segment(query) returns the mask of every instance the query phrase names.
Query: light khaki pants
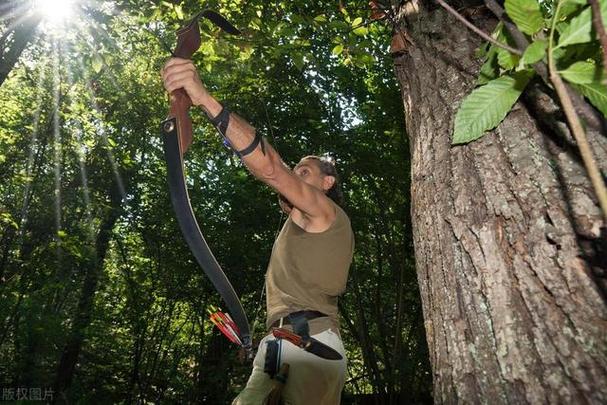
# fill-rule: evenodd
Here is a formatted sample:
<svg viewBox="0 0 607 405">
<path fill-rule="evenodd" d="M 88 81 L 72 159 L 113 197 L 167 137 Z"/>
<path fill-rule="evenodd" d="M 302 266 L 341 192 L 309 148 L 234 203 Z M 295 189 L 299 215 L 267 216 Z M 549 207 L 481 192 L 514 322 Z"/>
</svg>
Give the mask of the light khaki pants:
<svg viewBox="0 0 607 405">
<path fill-rule="evenodd" d="M 343 360 L 326 360 L 307 352 L 285 340 L 280 340 L 279 347 L 280 364 L 289 363 L 289 375 L 283 391 L 283 398 L 285 405 L 313 404 L 318 405 L 335 405 L 340 403 L 341 393 L 345 382 L 346 368 L 346 354 L 341 340 L 338 334 L 330 329 L 311 336 L 326 344 L 339 352 L 343 356 Z M 273 381 L 264 370 L 264 364 L 266 352 L 266 341 L 275 338 L 270 334 L 261 341 L 253 363 L 253 370 L 245 388 L 234 400 L 232 405 L 262 405 L 273 386 Z"/>
</svg>

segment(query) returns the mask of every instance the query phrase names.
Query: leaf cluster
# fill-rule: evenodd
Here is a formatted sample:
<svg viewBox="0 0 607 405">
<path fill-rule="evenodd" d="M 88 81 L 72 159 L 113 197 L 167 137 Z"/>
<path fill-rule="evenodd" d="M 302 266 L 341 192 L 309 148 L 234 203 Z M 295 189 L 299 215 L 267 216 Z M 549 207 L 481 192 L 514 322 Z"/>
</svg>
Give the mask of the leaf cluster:
<svg viewBox="0 0 607 405">
<path fill-rule="evenodd" d="M 506 0 L 504 4 L 506 13 L 530 42 L 520 57 L 494 44 L 487 43 L 482 46 L 479 52 L 484 61 L 480 71 L 476 89 L 463 100 L 455 118 L 452 144 L 464 144 L 480 138 L 488 131 L 498 126 L 514 105 L 530 80 L 537 76 L 537 63 L 547 63 L 547 51 L 551 46 L 559 74 L 578 91 L 605 116 L 607 116 L 607 87 L 605 83 L 605 68 L 602 64 L 600 55 L 601 49 L 591 22 L 591 10 L 584 0 L 561 0 L 560 12 L 556 14 L 558 0 L 550 2 L 540 2 L 536 0 Z M 491 36 L 499 42 L 513 46 L 513 40 L 500 21 Z M 604 26 L 607 22 L 607 0 L 599 0 Z M 554 43 L 550 44 L 547 36 L 554 21 L 557 30 Z"/>
</svg>

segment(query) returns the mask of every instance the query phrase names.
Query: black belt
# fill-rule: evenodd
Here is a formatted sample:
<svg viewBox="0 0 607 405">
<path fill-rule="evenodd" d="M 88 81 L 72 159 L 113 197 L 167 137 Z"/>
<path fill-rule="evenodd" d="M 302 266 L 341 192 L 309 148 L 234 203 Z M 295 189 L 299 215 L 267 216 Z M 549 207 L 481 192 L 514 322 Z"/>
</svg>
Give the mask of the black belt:
<svg viewBox="0 0 607 405">
<path fill-rule="evenodd" d="M 279 327 L 282 320 L 282 325 L 290 325 L 291 323 L 289 317 L 304 317 L 307 321 L 321 317 L 326 317 L 327 315 L 321 312 L 317 311 L 311 311 L 300 311 L 294 312 L 277 320 L 271 324 L 271 328 L 274 327 Z"/>
</svg>

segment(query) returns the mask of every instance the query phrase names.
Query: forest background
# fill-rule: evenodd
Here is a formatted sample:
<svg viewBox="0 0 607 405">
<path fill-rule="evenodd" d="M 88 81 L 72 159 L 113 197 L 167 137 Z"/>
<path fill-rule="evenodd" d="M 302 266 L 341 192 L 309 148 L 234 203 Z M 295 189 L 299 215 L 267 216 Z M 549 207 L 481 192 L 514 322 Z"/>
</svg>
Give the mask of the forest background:
<svg viewBox="0 0 607 405">
<path fill-rule="evenodd" d="M 213 94 L 258 127 L 290 165 L 306 154 L 331 154 L 337 162 L 356 239 L 356 250 L 346 293 L 340 301 L 343 334 L 349 360 L 344 402 L 373 396 L 429 400 L 431 379 L 413 257 L 409 213 L 408 147 L 401 102 L 389 52 L 390 28 L 381 23 L 364 24 L 370 11 L 366 2 L 296 2 L 103 1 L 74 3 L 79 10 L 59 25 L 38 20 L 17 1 L 2 4 L 4 33 L 17 28 L 25 47 L 15 65 L 3 70 L 10 73 L 0 88 L 0 186 L 1 194 L 0 276 L 0 387 L 63 387 L 59 396 L 82 403 L 155 401 L 226 403 L 241 390 L 251 368 L 237 360 L 237 350 L 209 321 L 206 309 L 221 299 L 191 256 L 174 217 L 168 193 L 159 124 L 166 116 L 168 103 L 158 74 L 176 40 L 174 31 L 202 8 L 217 10 L 245 32 L 242 38 L 223 36 L 215 27 L 202 22 L 203 45 L 193 59 Z M 266 266 L 276 233 L 283 221 L 274 192 L 253 179 L 225 147 L 200 112 L 193 112 L 194 143 L 186 157 L 191 199 L 205 237 L 239 295 L 259 338 L 263 335 L 265 315 L 261 293 Z"/>
</svg>

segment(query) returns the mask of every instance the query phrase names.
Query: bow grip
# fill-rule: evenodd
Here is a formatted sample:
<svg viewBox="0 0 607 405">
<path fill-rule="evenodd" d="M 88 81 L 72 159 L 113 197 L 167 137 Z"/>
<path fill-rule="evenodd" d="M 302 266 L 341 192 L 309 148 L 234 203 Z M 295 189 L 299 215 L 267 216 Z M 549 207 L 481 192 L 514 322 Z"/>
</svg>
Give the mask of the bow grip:
<svg viewBox="0 0 607 405">
<path fill-rule="evenodd" d="M 176 118 L 179 138 L 180 150 L 182 155 L 186 152 L 192 142 L 192 123 L 188 113 L 189 109 L 192 105 L 191 99 L 183 89 L 179 89 L 172 92 L 170 96 L 170 107 L 169 116 Z M 194 17 L 188 24 L 177 31 L 178 38 L 174 56 L 185 59 L 190 59 L 200 46 L 201 40 L 198 22 L 198 18 Z"/>
</svg>

